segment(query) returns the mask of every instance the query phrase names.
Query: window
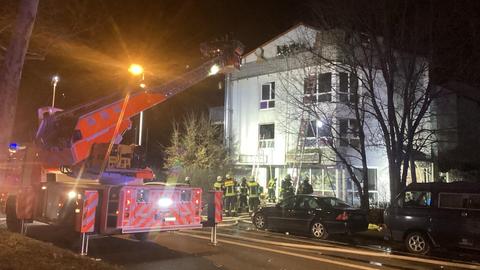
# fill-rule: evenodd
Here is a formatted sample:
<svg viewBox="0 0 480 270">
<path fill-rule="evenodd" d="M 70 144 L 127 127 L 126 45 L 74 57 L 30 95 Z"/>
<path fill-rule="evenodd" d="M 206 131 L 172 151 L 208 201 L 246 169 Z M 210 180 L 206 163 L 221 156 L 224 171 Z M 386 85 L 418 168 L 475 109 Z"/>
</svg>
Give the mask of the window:
<svg viewBox="0 0 480 270">
<path fill-rule="evenodd" d="M 304 81 L 304 102 L 307 103 L 324 102 L 331 101 L 331 95 L 332 85 L 331 81 L 332 73 L 321 73 L 319 74 L 309 75 Z"/>
<path fill-rule="evenodd" d="M 469 209 L 476 210 L 480 210 L 480 195 L 478 195 L 470 194 L 469 205 Z"/>
<path fill-rule="evenodd" d="M 318 202 L 315 197 L 304 196 L 300 196 L 298 197 L 297 198 L 297 207 L 295 208 L 302 209 L 316 209 L 320 207 L 319 203 Z"/>
<path fill-rule="evenodd" d="M 334 208 L 338 207 L 342 208 L 346 208 L 351 207 L 350 205 L 343 201 L 337 198 L 332 197 L 330 198 L 318 198 L 327 205 Z"/>
<path fill-rule="evenodd" d="M 403 205 L 405 207 L 430 207 L 431 205 L 431 192 L 423 191 L 406 191 L 405 193 Z"/>
<path fill-rule="evenodd" d="M 339 101 L 344 103 L 353 102 L 355 99 L 355 94 L 358 90 L 358 78 L 352 73 L 349 74 L 344 72 L 340 72 L 342 73 L 339 73 Z"/>
<path fill-rule="evenodd" d="M 263 125 L 259 125 L 259 147 L 262 148 L 272 148 L 274 147 L 274 143 L 275 131 L 274 124 L 261 124 Z"/>
<path fill-rule="evenodd" d="M 327 137 L 331 137 L 331 134 L 329 126 L 323 124 L 319 121 L 313 121 L 313 120 L 308 122 L 306 129 L 306 137 L 308 138 Z"/>
<path fill-rule="evenodd" d="M 359 147 L 360 142 L 358 138 L 358 129 L 357 121 L 354 119 L 339 119 L 338 122 L 339 127 L 338 128 L 338 135 L 340 143 L 340 147 L 341 146 L 347 147 L 345 146 Z"/>
<path fill-rule="evenodd" d="M 261 90 L 261 94 L 260 109 L 264 109 L 273 108 L 275 107 L 275 82 L 271 82 L 269 83 L 263 84 Z"/>
<path fill-rule="evenodd" d="M 295 199 L 296 199 L 294 195 L 293 197 L 289 197 L 285 199 L 279 203 L 280 205 L 280 207 L 289 209 L 293 209 L 295 205 Z"/>
<path fill-rule="evenodd" d="M 468 200 L 468 195 L 466 194 L 454 193 L 440 193 L 439 196 L 439 208 L 461 209 L 465 209 L 467 208 Z"/>
</svg>

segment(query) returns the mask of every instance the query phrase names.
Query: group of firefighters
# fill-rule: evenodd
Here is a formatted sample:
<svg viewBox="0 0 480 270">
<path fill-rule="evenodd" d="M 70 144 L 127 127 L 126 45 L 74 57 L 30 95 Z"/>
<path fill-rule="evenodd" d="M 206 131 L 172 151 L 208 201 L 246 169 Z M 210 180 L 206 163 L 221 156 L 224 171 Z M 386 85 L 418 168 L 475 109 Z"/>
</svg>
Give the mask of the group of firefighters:
<svg viewBox="0 0 480 270">
<path fill-rule="evenodd" d="M 224 208 L 226 216 L 236 216 L 237 212 L 247 212 L 251 213 L 257 211 L 258 207 L 260 204 L 260 196 L 263 192 L 263 187 L 259 185 L 255 178 L 251 176 L 248 181 L 245 177 L 241 178 L 240 184 L 229 174 L 227 174 L 224 180 L 222 176 L 218 176 L 213 186 L 214 190 L 219 191 L 223 191 L 224 201 Z M 281 184 L 280 195 L 281 198 L 285 198 L 294 195 L 294 189 L 292 180 L 290 175 L 287 175 L 283 180 Z M 277 179 L 271 178 L 267 183 L 268 194 L 267 201 L 275 203 L 276 199 L 276 185 Z M 313 194 L 313 188 L 306 177 L 298 189 L 298 194 Z"/>
</svg>

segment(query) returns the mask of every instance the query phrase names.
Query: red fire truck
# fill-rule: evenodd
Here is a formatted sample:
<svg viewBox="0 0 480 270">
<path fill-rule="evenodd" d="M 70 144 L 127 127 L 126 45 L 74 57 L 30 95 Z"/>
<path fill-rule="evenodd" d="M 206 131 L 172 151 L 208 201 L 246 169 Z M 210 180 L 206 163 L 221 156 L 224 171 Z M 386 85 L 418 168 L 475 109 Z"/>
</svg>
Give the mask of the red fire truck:
<svg viewBox="0 0 480 270">
<path fill-rule="evenodd" d="M 243 45 L 237 41 L 219 41 L 201 45 L 201 52 L 210 59 L 198 67 L 162 85 L 145 89 L 130 87 L 122 94 L 108 97 L 64 111 L 50 107 L 39 110 L 40 125 L 33 143 L 19 145 L 11 143 L 9 159 L 0 176 L 0 192 L 5 203 L 8 230 L 17 231 L 23 230 L 23 224 L 36 220 L 51 224 L 62 225 L 77 232 L 101 235 L 126 234 L 132 233 L 140 237 L 146 232 L 198 228 L 202 227 L 201 219 L 202 189 L 180 186 L 171 187 L 153 183 L 143 183 L 154 178 L 153 172 L 145 164 L 144 154 L 139 146 L 119 144 L 125 131 L 131 128 L 133 117 L 141 112 L 162 102 L 210 76 L 218 72 L 227 73 L 239 66 L 240 57 L 243 52 Z"/>
</svg>

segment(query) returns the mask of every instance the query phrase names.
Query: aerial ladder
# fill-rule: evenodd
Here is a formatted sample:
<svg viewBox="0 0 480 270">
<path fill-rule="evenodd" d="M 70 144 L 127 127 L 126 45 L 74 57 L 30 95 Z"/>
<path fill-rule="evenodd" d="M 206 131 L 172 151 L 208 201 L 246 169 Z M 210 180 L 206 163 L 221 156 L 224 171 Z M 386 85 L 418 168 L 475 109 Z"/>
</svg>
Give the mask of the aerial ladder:
<svg viewBox="0 0 480 270">
<path fill-rule="evenodd" d="M 207 78 L 218 73 L 228 73 L 239 67 L 244 45 L 234 40 L 224 40 L 202 44 L 200 49 L 204 56 L 210 58 L 198 67 L 161 85 L 144 89 L 129 87 L 120 95 L 113 95 L 64 111 L 54 108 L 39 109 L 40 124 L 33 143 L 18 145 L 12 143 L 7 167 L 0 183 L 0 191 L 6 195 L 7 228 L 14 231 L 23 231 L 24 224 L 35 220 L 65 226 L 83 234 L 108 235 L 130 233 L 142 238 L 147 232 L 198 228 L 202 227 L 201 212 L 202 189 L 192 187 L 173 187 L 145 182 L 154 178 L 153 172 L 145 164 L 145 158 L 140 147 L 133 145 L 121 145 L 122 135 L 132 127 L 132 118 L 141 112 L 159 104 Z"/>
</svg>

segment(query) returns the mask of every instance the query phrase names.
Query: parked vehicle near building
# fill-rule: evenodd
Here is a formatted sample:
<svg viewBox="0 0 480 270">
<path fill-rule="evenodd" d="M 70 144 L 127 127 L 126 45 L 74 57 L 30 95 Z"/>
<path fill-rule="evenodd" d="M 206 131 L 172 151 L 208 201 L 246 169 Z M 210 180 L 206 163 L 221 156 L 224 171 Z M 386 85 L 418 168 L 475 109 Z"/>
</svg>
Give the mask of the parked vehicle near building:
<svg viewBox="0 0 480 270">
<path fill-rule="evenodd" d="M 395 203 L 386 209 L 384 213 L 385 229 L 386 238 L 396 241 L 403 241 L 407 250 L 412 253 L 421 254 L 426 254 L 434 247 L 480 249 L 480 183 L 462 182 L 443 183 L 435 182 L 433 183 L 416 183 L 408 185 L 406 189 L 397 196 Z"/>
<path fill-rule="evenodd" d="M 253 215 L 253 224 L 259 229 L 270 229 L 284 231 L 295 232 L 310 233 L 312 237 L 320 239 L 326 239 L 332 234 L 338 234 L 353 233 L 367 230 L 368 226 L 367 215 L 363 210 L 352 207 L 340 199 L 333 197 L 325 197 L 310 195 L 297 195 L 286 198 L 274 206 L 262 208 Z"/>
</svg>

